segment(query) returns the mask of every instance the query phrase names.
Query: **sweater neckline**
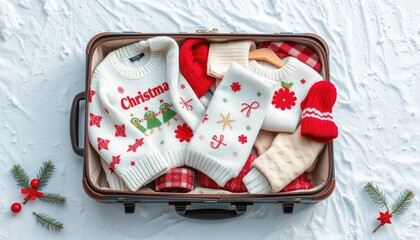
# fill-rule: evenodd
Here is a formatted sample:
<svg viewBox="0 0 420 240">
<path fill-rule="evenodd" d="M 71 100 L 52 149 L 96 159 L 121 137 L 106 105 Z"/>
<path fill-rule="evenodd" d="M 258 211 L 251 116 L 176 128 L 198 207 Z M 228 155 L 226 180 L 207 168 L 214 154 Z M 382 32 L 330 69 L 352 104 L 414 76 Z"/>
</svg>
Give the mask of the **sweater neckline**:
<svg viewBox="0 0 420 240">
<path fill-rule="evenodd" d="M 115 50 L 108 54 L 109 59 L 111 64 L 115 69 L 119 73 L 123 76 L 130 79 L 138 79 L 147 76 L 153 72 L 160 64 L 163 60 L 161 51 L 153 51 L 150 46 L 150 43 L 146 40 L 133 43 Z M 141 58 L 147 58 L 146 62 L 140 65 L 138 64 L 133 64 L 133 66 L 128 66 L 121 61 L 125 61 L 132 62 L 128 59 L 140 54 L 145 54 L 140 58 L 139 62 L 143 60 Z"/>
<path fill-rule="evenodd" d="M 258 61 L 253 60 L 249 62 L 249 70 L 254 73 L 260 76 L 279 81 L 285 79 L 291 75 L 296 69 L 298 65 L 299 60 L 293 57 L 287 57 L 283 59 L 284 65 L 284 66 L 278 69 L 273 66 L 266 66 L 269 64 L 262 63 Z"/>
</svg>

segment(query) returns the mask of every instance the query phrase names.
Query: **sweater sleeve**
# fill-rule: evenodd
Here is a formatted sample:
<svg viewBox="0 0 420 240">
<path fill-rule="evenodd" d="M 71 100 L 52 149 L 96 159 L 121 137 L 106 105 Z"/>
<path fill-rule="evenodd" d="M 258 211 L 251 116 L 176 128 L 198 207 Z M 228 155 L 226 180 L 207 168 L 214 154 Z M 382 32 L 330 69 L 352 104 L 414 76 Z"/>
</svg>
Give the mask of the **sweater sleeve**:
<svg viewBox="0 0 420 240">
<path fill-rule="evenodd" d="M 89 104 L 88 120 L 89 126 L 88 131 L 89 141 L 92 146 L 115 173 L 119 175 L 124 182 L 131 191 L 136 191 L 141 187 L 168 170 L 168 165 L 163 158 L 156 147 L 155 148 L 142 132 L 137 129 L 128 119 L 124 118 L 124 114 L 119 109 L 115 107 L 116 101 L 116 96 L 111 90 L 106 78 L 97 71 L 93 74 L 88 96 Z"/>
</svg>

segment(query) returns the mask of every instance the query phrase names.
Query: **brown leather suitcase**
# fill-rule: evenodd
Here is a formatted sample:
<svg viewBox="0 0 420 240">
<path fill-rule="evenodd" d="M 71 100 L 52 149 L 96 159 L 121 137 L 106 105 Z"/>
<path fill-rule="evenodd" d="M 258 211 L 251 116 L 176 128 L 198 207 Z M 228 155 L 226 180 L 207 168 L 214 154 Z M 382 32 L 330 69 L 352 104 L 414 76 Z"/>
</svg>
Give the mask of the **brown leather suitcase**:
<svg viewBox="0 0 420 240">
<path fill-rule="evenodd" d="M 76 95 L 71 106 L 70 125 L 70 135 L 73 151 L 84 159 L 83 175 L 82 184 L 86 193 L 97 201 L 104 203 L 119 203 L 124 204 L 126 213 L 134 213 L 136 204 L 145 204 L 155 202 L 166 202 L 175 209 L 176 213 L 185 217 L 201 219 L 219 219 L 236 217 L 244 214 L 248 208 L 252 207 L 253 203 L 275 203 L 282 207 L 283 213 L 292 213 L 294 204 L 304 204 L 315 203 L 324 199 L 331 195 L 335 186 L 333 143 L 328 144 L 318 157 L 317 164 L 311 175 L 314 187 L 309 190 L 303 190 L 266 194 L 233 193 L 229 194 L 198 194 L 167 192 L 156 192 L 142 189 L 137 192 L 118 191 L 109 189 L 99 160 L 99 156 L 88 141 L 88 101 L 85 102 L 87 90 Z M 86 82 L 85 89 L 89 88 L 92 74 L 95 68 L 108 53 L 127 44 L 157 36 L 165 36 L 172 37 L 179 43 L 188 38 L 204 38 L 210 42 L 217 42 L 250 39 L 257 43 L 265 41 L 291 41 L 303 44 L 312 48 L 318 55 L 322 64 L 322 69 L 320 73 L 325 79 L 329 80 L 329 65 L 328 61 L 329 51 L 327 44 L 322 38 L 314 34 L 304 33 L 245 34 L 233 33 L 218 33 L 216 29 L 209 31 L 197 31 L 197 33 L 146 33 L 134 32 L 112 33 L 101 33 L 93 37 L 86 46 Z M 84 120 L 80 126 L 79 119 L 79 111 L 83 112 L 81 108 L 81 101 L 85 101 L 84 108 Z M 84 129 L 83 146 L 79 146 L 79 126 Z"/>
</svg>

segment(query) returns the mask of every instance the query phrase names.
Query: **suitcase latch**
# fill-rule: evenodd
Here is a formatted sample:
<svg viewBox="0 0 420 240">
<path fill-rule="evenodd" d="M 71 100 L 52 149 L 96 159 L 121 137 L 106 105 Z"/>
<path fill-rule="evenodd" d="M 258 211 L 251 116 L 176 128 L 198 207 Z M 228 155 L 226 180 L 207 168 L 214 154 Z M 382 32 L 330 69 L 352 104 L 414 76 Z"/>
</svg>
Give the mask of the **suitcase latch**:
<svg viewBox="0 0 420 240">
<path fill-rule="evenodd" d="M 219 33 L 219 30 L 216 28 L 214 28 L 208 31 L 204 29 L 198 29 L 197 28 L 196 33 L 209 34 L 215 34 Z"/>
</svg>

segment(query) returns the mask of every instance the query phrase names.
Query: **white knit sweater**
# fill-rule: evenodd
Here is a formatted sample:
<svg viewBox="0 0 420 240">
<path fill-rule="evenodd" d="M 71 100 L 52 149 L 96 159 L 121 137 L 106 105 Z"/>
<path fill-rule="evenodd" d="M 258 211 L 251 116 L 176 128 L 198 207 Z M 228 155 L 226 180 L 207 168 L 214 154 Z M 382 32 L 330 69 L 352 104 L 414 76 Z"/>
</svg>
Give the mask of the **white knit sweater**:
<svg viewBox="0 0 420 240">
<path fill-rule="evenodd" d="M 172 167 L 178 167 L 184 164 L 185 151 L 186 145 L 193 136 L 192 130 L 177 113 L 171 97 L 171 91 L 175 88 L 183 93 L 180 97 L 186 98 L 194 94 L 185 80 L 179 75 L 178 54 L 178 45 L 173 39 L 166 37 L 157 37 L 128 45 L 109 53 L 96 69 L 92 77 L 89 93 L 89 141 L 99 154 L 110 166 L 109 174 L 117 173 L 131 191 L 135 191 Z M 204 108 L 197 98 L 189 104 L 197 104 L 199 108 Z"/>
</svg>

